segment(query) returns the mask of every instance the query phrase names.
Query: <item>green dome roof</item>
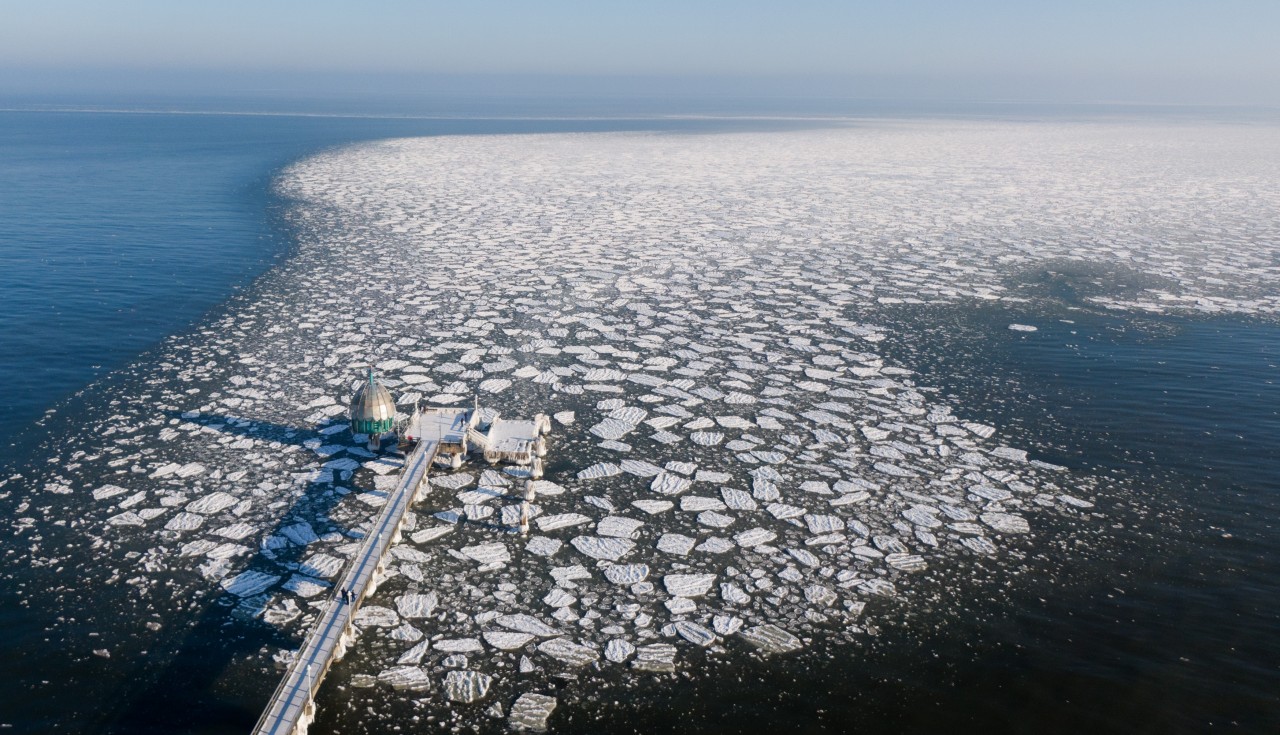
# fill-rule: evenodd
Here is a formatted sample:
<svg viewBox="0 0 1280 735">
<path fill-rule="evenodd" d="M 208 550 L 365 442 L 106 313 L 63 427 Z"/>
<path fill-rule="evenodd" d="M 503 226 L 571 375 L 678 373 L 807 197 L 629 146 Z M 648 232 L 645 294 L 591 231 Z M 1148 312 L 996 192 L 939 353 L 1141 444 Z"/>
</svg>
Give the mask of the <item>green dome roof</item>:
<svg viewBox="0 0 1280 735">
<path fill-rule="evenodd" d="M 376 377 L 372 368 L 369 368 L 367 380 L 356 392 L 351 401 L 350 408 L 351 431 L 354 433 L 379 434 L 391 432 L 394 425 L 395 405 L 389 392 Z"/>
</svg>

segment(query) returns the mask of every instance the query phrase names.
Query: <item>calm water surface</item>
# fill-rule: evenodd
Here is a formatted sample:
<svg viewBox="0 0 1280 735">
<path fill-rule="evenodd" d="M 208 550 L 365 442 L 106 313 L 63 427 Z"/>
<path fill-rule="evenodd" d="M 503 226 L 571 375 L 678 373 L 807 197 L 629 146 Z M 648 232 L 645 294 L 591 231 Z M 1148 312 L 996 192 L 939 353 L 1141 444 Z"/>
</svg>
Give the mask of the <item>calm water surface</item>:
<svg viewBox="0 0 1280 735">
<path fill-rule="evenodd" d="M 7 396 L 0 404 L 0 447 L 10 446 L 33 419 L 94 378 L 126 363 L 158 340 L 185 327 L 265 269 L 289 247 L 272 227 L 276 204 L 270 196 L 271 175 L 290 162 L 332 146 L 355 141 L 402 136 L 620 130 L 713 130 L 805 124 L 675 120 L 404 119 L 246 114 L 152 114 L 0 111 L 0 290 L 6 301 L 0 316 L 0 379 Z"/>
</svg>

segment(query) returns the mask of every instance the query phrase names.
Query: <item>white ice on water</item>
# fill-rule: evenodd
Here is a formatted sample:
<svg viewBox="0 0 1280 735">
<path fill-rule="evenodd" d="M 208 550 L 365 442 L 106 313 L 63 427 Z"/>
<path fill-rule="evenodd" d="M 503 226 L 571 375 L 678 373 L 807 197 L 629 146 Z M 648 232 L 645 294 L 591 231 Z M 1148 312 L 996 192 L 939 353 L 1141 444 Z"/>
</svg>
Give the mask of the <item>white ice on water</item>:
<svg viewBox="0 0 1280 735">
<path fill-rule="evenodd" d="M 854 638 L 910 599 L 917 580 L 979 556 L 1016 561 L 1005 549 L 1033 545 L 1044 514 L 1086 524 L 1106 502 L 1095 481 L 1042 461 L 1015 436 L 976 421 L 887 357 L 883 346 L 930 305 L 978 303 L 1033 310 L 1035 294 L 1017 286 L 1022 274 L 1090 267 L 1117 274 L 1124 287 L 1091 289 L 1083 299 L 1093 308 L 1144 313 L 1239 313 L 1273 318 L 1280 310 L 1275 271 L 1278 143 L 1262 129 L 1184 125 L 937 122 L 784 133 L 447 137 L 370 143 L 324 153 L 290 167 L 277 182 L 298 240 L 296 255 L 204 326 L 161 346 L 159 359 L 133 368 L 146 390 L 119 395 L 107 416 L 81 428 L 36 476 L 11 481 L 5 491 L 31 495 L 13 521 L 15 533 L 29 533 L 38 521 L 73 523 L 92 554 L 41 563 L 134 592 L 139 621 L 159 610 L 183 620 L 203 592 L 225 593 L 238 620 L 259 619 L 300 637 L 387 497 L 402 456 L 368 452 L 341 418 L 362 364 L 376 363 L 404 411 L 417 401 L 466 405 L 476 393 L 501 416 L 554 415 L 547 479 L 536 483 L 530 535 L 516 530 L 524 481 L 484 467 L 436 473 L 388 562 L 388 575 L 360 612 L 359 658 L 385 687 L 360 690 L 360 697 L 401 696 L 393 690 L 442 692 L 459 707 L 500 705 L 513 728 L 542 729 L 555 706 L 550 678 L 570 674 L 586 688 L 602 668 L 636 677 L 677 670 L 699 646 L 785 655 L 818 638 Z M 1029 323 L 1001 321 L 995 329 L 1041 340 Z M 33 540 L 32 558 L 55 555 Z"/>
</svg>

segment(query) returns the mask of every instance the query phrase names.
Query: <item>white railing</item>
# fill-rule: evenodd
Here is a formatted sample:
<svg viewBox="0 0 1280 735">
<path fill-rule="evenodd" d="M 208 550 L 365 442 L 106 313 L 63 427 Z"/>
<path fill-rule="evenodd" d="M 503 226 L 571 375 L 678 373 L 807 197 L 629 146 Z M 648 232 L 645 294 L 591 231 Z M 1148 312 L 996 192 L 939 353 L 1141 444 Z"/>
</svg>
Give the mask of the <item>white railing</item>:
<svg viewBox="0 0 1280 735">
<path fill-rule="evenodd" d="M 314 698 L 333 661 L 341 657 L 356 612 L 364 598 L 376 585 L 380 567 L 389 549 L 398 539 L 398 532 L 405 513 L 414 500 L 421 485 L 426 478 L 438 446 L 438 442 L 422 440 L 417 446 L 407 462 L 401 478 L 355 558 L 355 563 L 347 572 L 309 633 L 254 729 L 255 735 L 291 735 L 311 722 L 314 715 Z"/>
</svg>

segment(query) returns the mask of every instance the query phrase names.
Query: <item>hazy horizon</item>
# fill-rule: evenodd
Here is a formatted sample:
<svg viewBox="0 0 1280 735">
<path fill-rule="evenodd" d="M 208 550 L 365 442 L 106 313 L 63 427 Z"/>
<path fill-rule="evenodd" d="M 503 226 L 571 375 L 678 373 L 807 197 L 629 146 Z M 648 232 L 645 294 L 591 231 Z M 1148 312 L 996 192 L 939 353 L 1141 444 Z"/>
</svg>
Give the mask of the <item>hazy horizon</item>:
<svg viewBox="0 0 1280 735">
<path fill-rule="evenodd" d="M 0 95 L 185 94 L 247 94 L 554 95 L 873 99 L 895 100 L 1249 106 L 1280 107 L 1280 54 L 1274 53 L 1271 29 L 1280 26 L 1280 4 L 1241 0 L 1213 3 L 1136 0 L 1119 7 L 1097 2 L 1028 7 L 1003 0 L 981 0 L 961 7 L 935 0 L 916 0 L 893 4 L 810 2 L 784 8 L 763 2 L 648 3 L 640 9 L 558 0 L 537 5 L 488 1 L 461 6 L 383 0 L 356 8 L 333 2 L 252 4 L 238 0 L 209 7 L 143 1 L 119 9 L 79 0 L 57 0 L 8 10 L 0 27 Z"/>
</svg>

